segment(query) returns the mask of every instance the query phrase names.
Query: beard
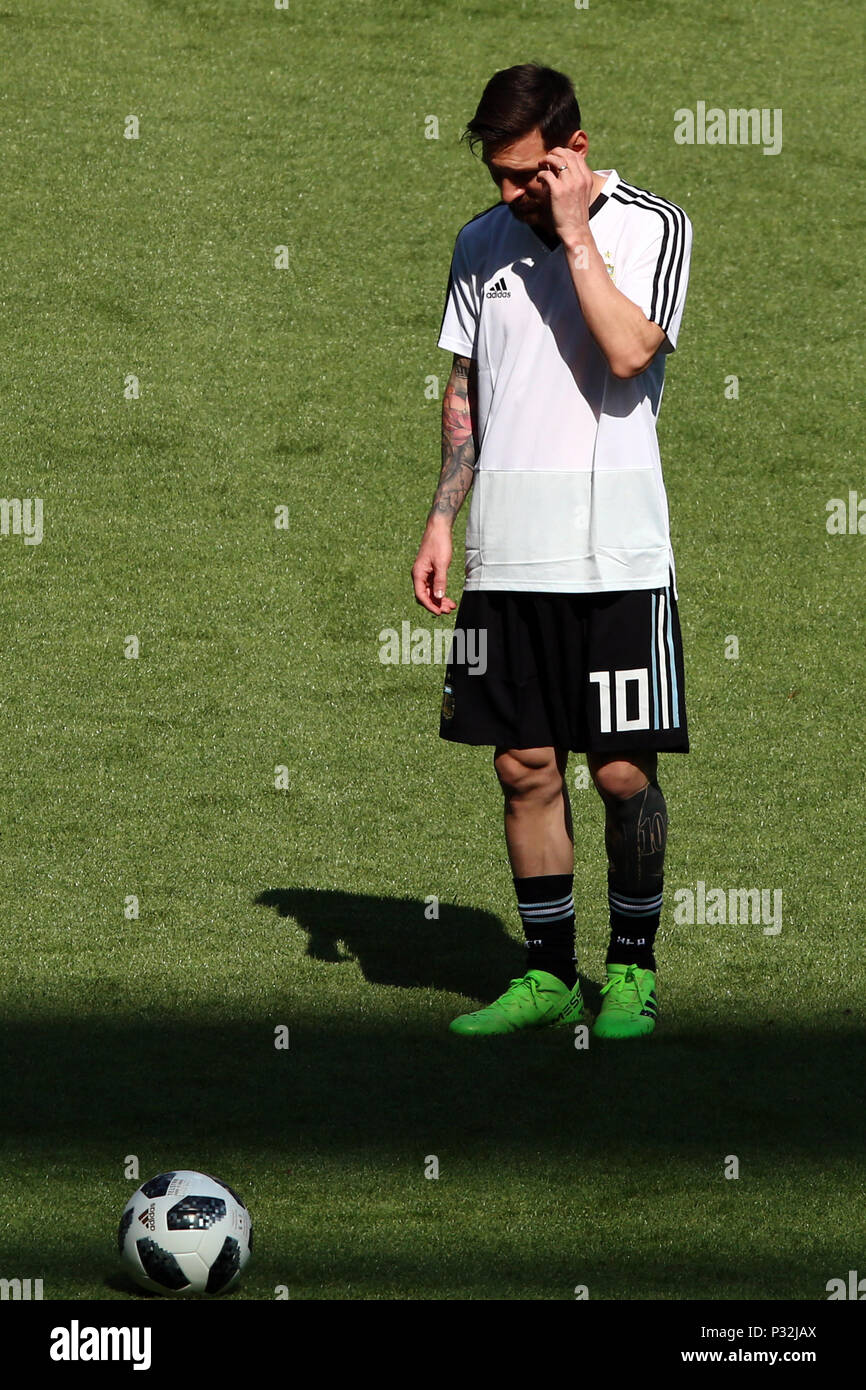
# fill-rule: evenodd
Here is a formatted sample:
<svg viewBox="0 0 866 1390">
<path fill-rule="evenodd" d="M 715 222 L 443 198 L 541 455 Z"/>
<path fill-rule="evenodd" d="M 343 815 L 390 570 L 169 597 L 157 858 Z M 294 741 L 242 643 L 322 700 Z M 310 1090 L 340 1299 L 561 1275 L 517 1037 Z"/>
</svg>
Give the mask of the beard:
<svg viewBox="0 0 866 1390">
<path fill-rule="evenodd" d="M 518 221 L 535 226 L 539 225 L 547 227 L 548 221 L 544 204 L 538 202 L 524 203 L 522 199 L 508 205 L 512 216 Z"/>
</svg>

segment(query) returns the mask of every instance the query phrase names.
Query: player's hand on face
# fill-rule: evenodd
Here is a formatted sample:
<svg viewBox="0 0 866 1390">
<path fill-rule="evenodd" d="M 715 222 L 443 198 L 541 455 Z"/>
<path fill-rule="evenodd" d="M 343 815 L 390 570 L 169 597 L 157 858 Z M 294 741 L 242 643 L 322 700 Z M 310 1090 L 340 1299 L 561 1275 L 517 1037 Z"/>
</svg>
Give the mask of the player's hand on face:
<svg viewBox="0 0 866 1390">
<path fill-rule="evenodd" d="M 584 155 L 570 148 L 557 146 L 548 151 L 539 162 L 538 179 L 546 189 L 550 202 L 551 213 L 556 231 L 562 241 L 567 244 L 572 235 L 585 232 L 588 225 L 592 188 L 592 176 Z"/>
<path fill-rule="evenodd" d="M 447 572 L 452 558 L 452 541 L 450 527 L 425 533 L 411 573 L 416 601 L 433 614 L 439 616 L 449 613 L 457 607 L 456 603 L 446 595 Z"/>
</svg>

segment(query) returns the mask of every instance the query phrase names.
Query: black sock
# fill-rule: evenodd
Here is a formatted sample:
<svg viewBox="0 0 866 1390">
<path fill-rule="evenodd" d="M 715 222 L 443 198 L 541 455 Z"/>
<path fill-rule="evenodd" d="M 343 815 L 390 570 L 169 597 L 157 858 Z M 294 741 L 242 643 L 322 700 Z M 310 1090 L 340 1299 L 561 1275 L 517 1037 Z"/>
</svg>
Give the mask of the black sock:
<svg viewBox="0 0 866 1390">
<path fill-rule="evenodd" d="M 513 879 L 528 952 L 527 970 L 539 969 L 555 975 L 571 990 L 577 980 L 575 950 L 575 921 L 573 897 L 573 875 L 547 875 Z"/>
<path fill-rule="evenodd" d="M 662 905 L 664 856 L 667 832 L 667 807 L 658 782 L 653 780 L 639 792 L 608 806 L 605 837 L 608 856 L 608 894 L 610 913 L 610 939 L 606 963 L 631 964 L 647 969 L 656 970 L 654 943 L 658 929 Z"/>
</svg>

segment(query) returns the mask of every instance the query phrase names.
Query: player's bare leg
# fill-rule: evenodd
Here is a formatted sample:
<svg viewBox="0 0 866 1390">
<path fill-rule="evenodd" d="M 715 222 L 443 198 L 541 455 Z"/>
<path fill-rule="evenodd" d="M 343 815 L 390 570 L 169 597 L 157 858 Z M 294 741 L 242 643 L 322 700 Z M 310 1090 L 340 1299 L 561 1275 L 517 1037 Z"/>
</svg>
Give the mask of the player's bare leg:
<svg viewBox="0 0 866 1390">
<path fill-rule="evenodd" d="M 630 796 L 641 789 L 657 775 L 657 753 L 651 751 L 643 753 L 600 754 L 591 752 L 587 754 L 587 763 L 596 788 L 607 805 L 612 800 Z"/>
<path fill-rule="evenodd" d="M 494 765 L 505 797 L 505 829 L 508 852 L 529 954 L 525 976 L 513 980 L 505 993 L 487 1007 L 452 1021 L 451 1031 L 465 1035 L 485 1035 L 553 1025 L 573 1027 L 583 1017 L 583 1005 L 574 961 L 573 836 L 570 806 L 564 779 L 568 751 L 546 747 L 527 749 L 495 749 Z"/>
<path fill-rule="evenodd" d="M 602 1008 L 593 1030 L 598 1037 L 635 1038 L 653 1032 L 657 1013 L 654 943 L 661 911 L 667 823 L 666 804 L 657 780 L 657 754 L 653 751 L 622 754 L 587 754 L 588 765 L 595 785 L 605 805 L 605 842 L 608 860 L 608 889 L 611 932 L 606 964 L 608 980 L 602 991 Z"/>
<path fill-rule="evenodd" d="M 569 752 L 549 747 L 529 749 L 495 749 L 494 764 L 505 798 L 505 836 L 512 873 L 518 879 L 547 875 L 573 874 L 574 852 L 571 812 L 564 776 Z"/>
</svg>

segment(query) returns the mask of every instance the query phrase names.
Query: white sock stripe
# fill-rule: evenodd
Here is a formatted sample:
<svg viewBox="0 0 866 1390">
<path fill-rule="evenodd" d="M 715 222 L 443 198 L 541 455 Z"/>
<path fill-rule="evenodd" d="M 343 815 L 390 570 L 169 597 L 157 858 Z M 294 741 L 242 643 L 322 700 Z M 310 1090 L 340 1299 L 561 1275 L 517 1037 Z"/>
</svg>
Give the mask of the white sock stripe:
<svg viewBox="0 0 866 1390">
<path fill-rule="evenodd" d="M 617 893 L 609 889 L 608 898 L 610 902 L 614 901 L 628 905 L 644 905 L 650 902 L 658 902 L 662 901 L 663 895 L 663 891 L 649 897 L 631 897 Z"/>
<path fill-rule="evenodd" d="M 653 907 L 657 907 L 661 905 L 663 900 L 661 896 L 656 898 L 643 900 L 642 902 L 624 902 L 614 897 L 609 897 L 608 901 L 610 906 L 616 907 L 624 911 L 646 911 Z"/>
<path fill-rule="evenodd" d="M 546 909 L 536 912 L 521 911 L 520 915 L 523 922 L 541 922 L 570 917 L 574 912 L 574 905 L 572 903 L 563 907 Z"/>
<path fill-rule="evenodd" d="M 658 904 L 654 907 L 649 907 L 641 909 L 635 908 L 613 908 L 621 915 L 633 917 L 650 916 L 658 915 L 662 904 Z"/>
<path fill-rule="evenodd" d="M 518 909 L 521 911 L 528 911 L 541 908 L 561 906 L 565 905 L 573 901 L 573 894 L 568 894 L 559 899 L 542 901 L 537 903 L 521 903 L 518 899 Z"/>
</svg>

